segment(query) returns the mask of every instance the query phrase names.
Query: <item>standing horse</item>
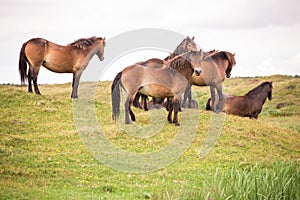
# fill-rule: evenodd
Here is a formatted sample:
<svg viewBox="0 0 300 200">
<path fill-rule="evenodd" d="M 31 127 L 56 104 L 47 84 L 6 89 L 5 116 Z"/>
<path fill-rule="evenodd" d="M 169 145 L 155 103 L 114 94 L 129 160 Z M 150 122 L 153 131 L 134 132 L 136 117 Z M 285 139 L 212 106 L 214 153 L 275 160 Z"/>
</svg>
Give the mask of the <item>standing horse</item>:
<svg viewBox="0 0 300 200">
<path fill-rule="evenodd" d="M 128 67 L 116 75 L 111 88 L 112 96 L 112 104 L 113 120 L 116 120 L 120 113 L 120 87 L 124 88 L 128 96 L 125 103 L 125 123 L 130 124 L 129 113 L 133 122 L 135 120 L 135 116 L 131 109 L 131 105 L 135 97 L 138 92 L 142 94 L 156 98 L 171 98 L 171 104 L 168 115 L 168 121 L 178 126 L 180 125 L 178 121 L 179 101 L 185 89 L 189 79 L 193 73 L 199 74 L 199 60 L 201 60 L 203 55 L 201 52 L 194 52 L 196 51 L 187 53 L 183 56 L 177 58 L 171 62 L 170 62 L 168 67 L 158 68 L 151 68 L 136 64 Z M 174 109 L 174 116 L 172 121 L 172 113 Z"/>
<path fill-rule="evenodd" d="M 34 89 L 37 94 L 41 94 L 38 87 L 37 82 L 38 75 L 41 65 L 53 72 L 62 73 L 73 73 L 72 91 L 71 98 L 78 98 L 77 92 L 80 78 L 83 72 L 87 66 L 91 58 L 96 54 L 102 62 L 104 60 L 104 56 L 105 38 L 92 37 L 85 39 L 80 39 L 66 46 L 63 46 L 53 43 L 42 38 L 35 38 L 30 40 L 23 44 L 20 52 L 19 63 L 19 70 L 21 78 L 21 82 L 24 83 L 27 78 L 28 80 L 28 92 L 32 92 L 32 85 L 31 81 L 33 81 Z M 27 74 L 27 64 L 29 65 L 29 69 Z"/>
<path fill-rule="evenodd" d="M 219 52 L 215 52 L 210 54 L 203 59 L 200 64 L 201 68 L 201 72 L 200 76 L 192 76 L 189 81 L 190 85 L 188 85 L 184 95 L 183 105 L 189 96 L 189 105 L 191 105 L 191 89 L 191 85 L 201 86 L 210 86 L 210 90 L 212 102 L 213 106 L 212 105 L 212 110 L 218 112 L 223 102 L 222 85 L 226 75 L 228 79 L 231 75 L 231 71 L 233 67 L 236 63 L 234 55 L 229 52 L 223 51 Z M 215 91 L 216 89 L 219 97 L 219 102 L 216 107 L 214 107 L 215 101 Z"/>
<path fill-rule="evenodd" d="M 163 60 L 156 58 L 149 59 L 149 60 L 136 63 L 137 64 L 143 65 L 143 66 L 151 68 L 162 68 L 165 64 L 166 63 L 177 56 L 182 54 L 186 52 L 193 51 L 197 51 L 197 47 L 195 42 L 194 41 L 194 37 L 191 38 L 187 37 L 176 47 L 176 48 L 172 53 Z M 144 94 L 137 93 L 133 103 L 134 106 L 137 107 L 141 108 L 139 101 L 140 95 L 142 98 L 142 102 L 144 102 L 144 107 L 143 105 L 144 110 L 148 110 L 147 101 L 147 96 L 143 95 Z M 161 104 L 164 99 L 157 98 L 153 98 L 153 104 Z"/>
<path fill-rule="evenodd" d="M 253 118 L 257 119 L 267 98 L 270 100 L 272 99 L 272 88 L 273 90 L 272 82 L 267 81 L 262 83 L 258 86 L 253 89 L 246 94 L 242 96 L 233 96 L 225 95 L 225 99 L 224 104 L 222 110 L 226 112 L 228 114 L 237 115 L 242 117 L 246 117 Z M 209 110 L 211 109 L 211 99 L 209 98 L 206 105 L 206 109 Z"/>
</svg>

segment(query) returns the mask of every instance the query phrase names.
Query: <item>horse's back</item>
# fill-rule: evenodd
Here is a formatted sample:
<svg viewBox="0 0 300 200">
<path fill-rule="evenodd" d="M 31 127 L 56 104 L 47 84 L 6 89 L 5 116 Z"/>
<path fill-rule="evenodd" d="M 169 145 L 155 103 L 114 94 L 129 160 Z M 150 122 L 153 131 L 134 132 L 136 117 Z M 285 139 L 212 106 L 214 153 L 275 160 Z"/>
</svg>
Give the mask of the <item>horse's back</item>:
<svg viewBox="0 0 300 200">
<path fill-rule="evenodd" d="M 245 97 L 243 96 L 227 96 L 225 99 L 225 101 L 223 109 L 227 114 L 229 114 L 243 116 L 250 111 L 249 110 L 250 106 L 249 103 Z"/>
<path fill-rule="evenodd" d="M 179 93 L 183 93 L 187 83 L 187 80 L 180 74 L 175 70 L 171 69 L 151 68 L 140 65 L 135 64 L 125 68 L 122 74 L 122 79 L 121 77 L 123 87 L 125 87 L 127 91 L 131 91 L 141 89 L 141 93 L 154 97 L 164 97 L 177 95 Z"/>
</svg>

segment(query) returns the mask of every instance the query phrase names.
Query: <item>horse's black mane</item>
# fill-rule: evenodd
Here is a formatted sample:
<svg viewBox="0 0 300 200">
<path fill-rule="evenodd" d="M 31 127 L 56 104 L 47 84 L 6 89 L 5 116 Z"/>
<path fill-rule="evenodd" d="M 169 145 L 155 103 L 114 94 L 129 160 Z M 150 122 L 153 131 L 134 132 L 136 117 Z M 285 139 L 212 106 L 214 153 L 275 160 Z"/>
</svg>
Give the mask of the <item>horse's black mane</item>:
<svg viewBox="0 0 300 200">
<path fill-rule="evenodd" d="M 207 58 L 212 58 L 214 60 L 223 59 L 227 59 L 227 57 L 224 51 L 219 51 L 221 52 L 218 52 L 213 55 Z"/>
<path fill-rule="evenodd" d="M 163 60 L 166 61 L 175 57 L 176 55 L 177 57 L 177 54 L 173 52 L 174 53 L 172 53 Z"/>
<path fill-rule="evenodd" d="M 229 78 L 230 78 L 232 69 L 233 67 L 236 63 L 235 59 L 234 58 L 234 54 L 232 57 L 232 54 L 228 52 L 224 51 L 221 51 L 214 54 L 213 55 L 208 57 L 207 60 L 210 59 L 211 59 L 216 62 L 218 60 L 226 60 L 226 58 L 229 62 L 228 66 L 226 70 L 226 77 Z"/>
<path fill-rule="evenodd" d="M 169 64 L 169 67 L 175 69 L 185 69 L 187 64 L 189 64 L 189 62 L 185 59 L 181 57 L 180 57 L 176 59 Z"/>
<path fill-rule="evenodd" d="M 268 85 L 271 89 L 272 87 L 272 82 L 267 81 L 265 82 L 264 82 L 259 85 L 253 89 L 249 91 L 246 95 L 250 95 L 258 93 L 259 93 Z"/>
<path fill-rule="evenodd" d="M 97 41 L 98 40 L 103 38 L 99 38 L 94 36 L 90 38 L 82 38 L 77 40 L 72 43 L 68 44 L 68 46 L 73 46 L 78 48 L 79 49 L 85 50 Z"/>
<path fill-rule="evenodd" d="M 190 57 L 195 56 L 200 56 L 198 55 L 203 53 L 200 51 L 191 51 L 189 52 L 188 52 L 184 55 L 179 57 L 170 63 L 170 68 L 179 69 L 185 69 L 189 67 L 191 66 L 189 65 L 191 65 L 189 61 L 188 61 Z"/>
</svg>

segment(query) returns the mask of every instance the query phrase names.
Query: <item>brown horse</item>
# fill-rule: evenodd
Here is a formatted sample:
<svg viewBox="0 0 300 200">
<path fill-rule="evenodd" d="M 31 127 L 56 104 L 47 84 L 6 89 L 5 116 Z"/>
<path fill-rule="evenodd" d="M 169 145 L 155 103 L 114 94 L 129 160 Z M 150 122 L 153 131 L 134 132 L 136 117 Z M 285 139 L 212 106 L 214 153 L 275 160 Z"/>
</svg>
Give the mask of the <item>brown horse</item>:
<svg viewBox="0 0 300 200">
<path fill-rule="evenodd" d="M 243 117 L 246 117 L 253 118 L 257 119 L 267 98 L 270 100 L 272 99 L 272 88 L 273 90 L 272 82 L 267 81 L 260 84 L 260 85 L 255 88 L 251 90 L 246 94 L 242 96 L 235 96 L 225 95 L 225 99 L 224 104 L 222 110 L 229 114 L 236 115 Z M 206 105 L 206 109 L 209 110 L 211 109 L 211 99 L 209 98 Z"/>
<path fill-rule="evenodd" d="M 138 92 L 142 94 L 156 98 L 171 98 L 171 105 L 169 109 L 168 118 L 169 123 L 173 123 L 177 126 L 181 125 L 178 122 L 179 101 L 185 89 L 189 79 L 193 73 L 199 74 L 199 60 L 202 60 L 203 53 L 194 51 L 187 53 L 183 56 L 176 59 L 169 63 L 169 67 L 157 68 L 151 68 L 136 64 L 128 67 L 118 73 L 114 80 L 111 88 L 112 94 L 112 106 L 113 120 L 116 120 L 120 112 L 120 87 L 124 88 L 128 96 L 125 103 L 125 123 L 130 124 L 129 113 L 132 121 L 135 121 L 135 116 L 131 109 L 131 105 L 135 97 Z M 174 116 L 172 121 L 172 113 L 174 109 Z"/>
<path fill-rule="evenodd" d="M 156 58 L 149 59 L 149 60 L 136 63 L 137 64 L 144 65 L 142 66 L 153 68 L 161 68 L 166 65 L 167 62 L 175 58 L 177 56 L 182 54 L 186 52 L 193 51 L 197 51 L 197 47 L 195 42 L 194 41 L 194 37 L 191 38 L 187 37 L 176 47 L 176 48 L 172 53 L 163 60 Z M 147 96 L 143 95 L 144 94 L 137 93 L 137 94 L 134 100 L 133 104 L 135 107 L 142 108 L 145 110 L 148 110 L 147 100 Z M 152 100 L 153 105 L 157 104 L 161 104 L 164 99 L 158 98 L 153 98 L 153 102 Z M 141 95 L 142 99 L 142 101 L 144 104 L 143 106 L 139 103 L 139 99 Z"/>
<path fill-rule="evenodd" d="M 213 106 L 215 103 L 215 91 L 216 89 L 220 100 L 216 107 L 212 106 L 213 110 L 217 112 L 219 111 L 219 109 L 223 102 L 222 85 L 226 75 L 228 79 L 231 75 L 231 71 L 233 67 L 236 63 L 234 56 L 234 54 L 229 53 L 231 52 L 221 51 L 219 52 L 211 51 L 211 53 L 208 53 L 205 57 L 200 63 L 201 67 L 201 72 L 200 76 L 192 76 L 189 81 L 190 85 L 188 85 L 184 95 L 183 106 L 188 98 L 189 98 L 189 108 L 191 104 L 191 85 L 202 86 L 210 86 L 210 90 L 212 102 Z"/>
<path fill-rule="evenodd" d="M 28 80 L 28 92 L 32 92 L 32 88 L 31 81 L 33 81 L 34 89 L 37 94 L 41 94 L 38 87 L 37 82 L 38 75 L 41 65 L 53 72 L 62 73 L 73 73 L 72 92 L 71 98 L 78 98 L 77 92 L 80 78 L 83 72 L 87 66 L 91 58 L 96 54 L 102 62 L 104 60 L 104 56 L 105 38 L 92 37 L 85 39 L 80 39 L 66 46 L 63 46 L 53 43 L 42 38 L 35 38 L 30 40 L 23 44 L 20 52 L 19 65 L 19 70 L 21 78 L 21 82 L 24 83 L 27 78 Z M 27 62 L 29 66 L 28 74 L 27 71 Z"/>
</svg>

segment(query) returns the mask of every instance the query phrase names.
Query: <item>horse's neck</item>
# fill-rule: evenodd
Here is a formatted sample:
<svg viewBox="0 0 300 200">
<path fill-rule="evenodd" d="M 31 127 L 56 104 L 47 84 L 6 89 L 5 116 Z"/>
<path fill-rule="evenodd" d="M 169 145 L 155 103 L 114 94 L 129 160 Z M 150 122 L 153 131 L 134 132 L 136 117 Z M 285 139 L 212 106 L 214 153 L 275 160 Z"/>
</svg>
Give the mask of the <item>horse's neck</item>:
<svg viewBox="0 0 300 200">
<path fill-rule="evenodd" d="M 87 59 L 90 60 L 91 60 L 91 59 L 96 53 L 99 49 L 99 48 L 96 44 L 95 47 L 90 47 L 92 48 L 88 51 L 87 55 Z"/>
<path fill-rule="evenodd" d="M 257 100 L 261 102 L 260 103 L 264 104 L 268 96 L 268 92 L 266 87 L 262 89 L 256 88 L 256 91 L 255 88 L 252 92 L 245 94 L 247 95 L 253 99 L 257 101 Z"/>
<path fill-rule="evenodd" d="M 180 46 L 178 46 L 171 54 L 164 59 L 164 61 L 166 61 L 170 59 L 174 58 L 174 57 L 186 52 L 187 52 L 187 50 Z"/>
<path fill-rule="evenodd" d="M 174 69 L 175 70 L 182 75 L 188 80 L 189 80 L 193 73 L 193 70 L 191 66 L 190 66 L 191 64 L 183 58 L 178 58 L 178 60 L 176 60 L 170 63 L 170 68 Z"/>
</svg>

